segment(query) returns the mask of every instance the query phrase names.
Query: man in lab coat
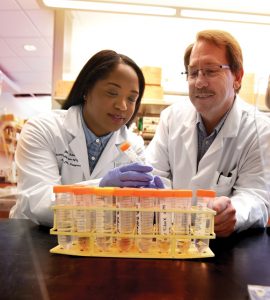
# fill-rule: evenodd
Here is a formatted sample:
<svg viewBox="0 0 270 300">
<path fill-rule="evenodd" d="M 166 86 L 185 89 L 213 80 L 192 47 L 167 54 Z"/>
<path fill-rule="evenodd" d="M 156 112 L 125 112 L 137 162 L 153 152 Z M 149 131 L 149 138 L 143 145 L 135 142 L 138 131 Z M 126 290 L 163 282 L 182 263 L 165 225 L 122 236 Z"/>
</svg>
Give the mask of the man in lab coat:
<svg viewBox="0 0 270 300">
<path fill-rule="evenodd" d="M 205 30 L 197 34 L 196 41 L 186 49 L 184 60 L 189 91 L 190 103 L 176 103 L 166 109 L 161 113 L 160 122 L 154 138 L 147 149 L 147 155 L 148 161 L 162 177 L 171 178 L 173 189 L 214 189 L 217 194 L 212 208 L 216 211 L 215 222 L 215 232 L 217 236 L 223 237 L 228 236 L 236 230 L 240 231 L 252 227 L 261 227 L 265 226 L 269 217 L 269 198 L 266 185 L 264 171 L 270 168 L 264 164 L 270 162 L 269 157 L 262 164 L 260 149 L 260 141 L 270 141 L 270 123 L 268 118 L 241 100 L 236 94 L 240 91 L 243 74 L 243 68 L 242 51 L 237 41 L 227 32 L 216 30 Z"/>
</svg>

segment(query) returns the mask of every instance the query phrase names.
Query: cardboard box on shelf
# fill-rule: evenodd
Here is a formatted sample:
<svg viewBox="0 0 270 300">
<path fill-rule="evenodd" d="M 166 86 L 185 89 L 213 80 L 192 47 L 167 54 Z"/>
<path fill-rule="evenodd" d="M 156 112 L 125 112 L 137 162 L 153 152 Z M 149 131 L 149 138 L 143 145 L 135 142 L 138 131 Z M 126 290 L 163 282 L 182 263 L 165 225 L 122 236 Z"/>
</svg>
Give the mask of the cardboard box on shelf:
<svg viewBox="0 0 270 300">
<path fill-rule="evenodd" d="M 65 99 L 68 95 L 73 85 L 74 81 L 70 81 L 58 80 L 56 83 L 54 95 L 55 98 L 63 98 Z"/>
<path fill-rule="evenodd" d="M 256 101 L 254 92 L 255 78 L 255 74 L 253 73 L 245 73 L 242 80 L 241 89 L 239 93 L 240 97 L 244 100 L 250 104 L 254 105 L 257 103 L 255 103 Z"/>
<path fill-rule="evenodd" d="M 145 88 L 143 98 L 152 99 L 163 99 L 164 92 L 163 94 L 163 88 L 160 86 L 150 85 L 146 85 Z"/>
<path fill-rule="evenodd" d="M 162 71 L 161 67 L 154 67 L 146 66 L 141 68 L 145 78 L 145 81 L 146 85 L 161 85 Z"/>
</svg>

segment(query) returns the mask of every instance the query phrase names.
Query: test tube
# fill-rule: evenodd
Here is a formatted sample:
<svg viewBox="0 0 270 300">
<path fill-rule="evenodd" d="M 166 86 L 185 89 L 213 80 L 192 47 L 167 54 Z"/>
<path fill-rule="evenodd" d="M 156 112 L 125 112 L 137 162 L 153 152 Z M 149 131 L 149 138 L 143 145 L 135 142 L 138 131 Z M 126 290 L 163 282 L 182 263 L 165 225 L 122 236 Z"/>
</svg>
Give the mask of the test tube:
<svg viewBox="0 0 270 300">
<path fill-rule="evenodd" d="M 119 148 L 122 152 L 126 154 L 132 162 L 135 162 L 143 164 L 145 163 L 144 159 L 138 154 L 136 152 L 132 147 L 131 143 L 130 143 L 127 141 L 125 141 L 125 142 L 121 144 Z"/>
<path fill-rule="evenodd" d="M 77 232 L 84 233 L 82 232 L 88 233 L 92 232 L 94 228 L 94 221 L 95 215 L 93 211 L 86 208 L 93 206 L 93 193 L 95 189 L 94 187 L 79 187 L 73 189 L 74 197 L 74 207 L 75 205 L 74 213 L 75 229 Z M 88 251 L 90 244 L 90 240 L 89 236 L 78 236 L 77 240 L 80 251 Z"/>
<path fill-rule="evenodd" d="M 211 233 L 210 231 L 212 227 L 213 229 L 213 224 L 211 223 L 212 217 L 208 212 L 207 214 L 207 209 L 212 207 L 212 202 L 214 198 L 216 195 L 215 191 L 209 190 L 197 190 L 196 192 L 197 204 L 197 210 L 201 212 L 201 213 L 196 213 L 194 231 L 195 236 L 196 235 L 207 236 Z M 209 238 L 199 238 L 195 239 L 195 246 L 198 252 L 202 253 L 207 251 L 209 244 Z M 203 213 L 205 211 L 206 213 Z"/>
<path fill-rule="evenodd" d="M 196 191 L 197 207 L 198 210 L 207 212 L 207 211 L 210 206 L 210 208 L 212 207 L 212 203 L 216 195 L 215 191 L 211 190 L 203 190 L 201 189 Z M 208 213 L 196 213 L 194 233 L 197 235 L 209 235 L 210 233 L 210 223 L 211 215 Z"/>
<path fill-rule="evenodd" d="M 142 211 L 138 210 L 136 214 L 136 222 L 138 238 L 137 239 L 137 245 L 140 252 L 149 252 L 149 251 L 153 245 L 153 237 L 140 237 L 140 235 L 153 235 L 154 231 L 154 215 L 155 211 L 154 211 L 156 203 L 156 198 L 153 192 L 155 189 L 144 189 L 140 188 L 135 190 L 135 195 L 139 197 L 137 204 L 137 208 L 147 209 L 149 211 Z"/>
<path fill-rule="evenodd" d="M 192 190 L 175 190 L 173 191 L 174 197 L 174 205 L 173 205 L 175 210 L 180 210 L 179 212 L 175 212 L 174 215 L 174 230 L 175 234 L 179 235 L 183 235 L 183 239 L 177 239 L 176 247 L 178 252 L 181 253 L 185 253 L 188 251 L 191 244 L 191 241 L 189 237 L 191 232 L 191 213 L 186 211 L 191 209 L 192 199 Z"/>
<path fill-rule="evenodd" d="M 171 209 L 172 209 L 172 202 L 174 195 L 173 191 L 172 190 L 168 190 L 161 189 L 159 190 L 153 191 L 157 198 L 157 204 L 160 210 L 162 210 L 157 215 L 157 219 L 156 217 L 157 223 L 158 234 L 157 243 L 158 251 L 162 253 L 168 253 L 170 249 L 171 245 L 171 239 L 167 236 L 172 234 L 172 224 L 173 220 L 172 219 L 173 213 L 166 210 Z"/>
<path fill-rule="evenodd" d="M 117 233 L 130 235 L 130 237 L 117 237 L 117 245 L 121 253 L 122 252 L 127 252 L 133 247 L 134 243 L 134 239 L 131 234 L 134 234 L 135 226 L 135 217 L 136 213 L 134 209 L 136 201 L 133 195 L 133 189 L 127 188 L 117 188 L 114 192 L 116 199 L 116 207 L 122 209 L 120 208 L 128 209 L 132 209 L 134 210 L 117 211 L 116 219 L 117 227 Z"/>
<path fill-rule="evenodd" d="M 111 235 L 114 231 L 114 212 L 112 209 L 114 205 L 113 200 L 114 188 L 108 187 L 100 188 L 95 188 L 94 195 L 94 203 L 96 207 L 95 227 L 96 235 L 96 245 L 100 251 L 109 251 L 112 245 L 113 240 Z M 105 208 L 104 210 L 100 208 Z"/>
<path fill-rule="evenodd" d="M 184 235 L 188 235 L 190 234 L 191 224 L 191 215 L 190 213 L 186 213 L 185 210 L 189 210 L 191 209 L 192 197 L 192 191 L 190 190 L 175 190 L 173 191 L 174 197 L 174 208 L 176 209 L 183 210 L 183 212 L 175 212 L 174 217 L 174 229 L 177 234 Z"/>
<path fill-rule="evenodd" d="M 69 185 L 61 185 L 52 187 L 55 194 L 55 202 L 57 207 L 56 210 L 56 228 L 59 233 L 69 233 L 73 232 L 74 228 L 73 217 L 72 209 L 71 209 L 73 202 L 73 191 L 72 193 L 73 186 Z M 58 234 L 58 243 L 61 249 L 67 249 L 71 248 L 72 244 L 72 236 L 70 235 Z"/>
<path fill-rule="evenodd" d="M 211 232 L 211 228 L 214 226 L 211 222 L 212 217 L 211 214 L 207 213 L 197 213 L 196 212 L 194 233 L 197 235 L 208 236 Z M 205 211 L 205 212 L 210 208 L 212 208 L 213 201 L 216 195 L 215 191 L 211 190 L 197 190 L 196 192 L 197 204 L 197 209 L 200 211 Z M 209 244 L 209 239 L 205 238 L 207 239 L 201 238 L 203 239 L 196 239 L 195 241 L 195 245 L 197 249 L 199 252 L 203 252 L 207 251 Z"/>
</svg>

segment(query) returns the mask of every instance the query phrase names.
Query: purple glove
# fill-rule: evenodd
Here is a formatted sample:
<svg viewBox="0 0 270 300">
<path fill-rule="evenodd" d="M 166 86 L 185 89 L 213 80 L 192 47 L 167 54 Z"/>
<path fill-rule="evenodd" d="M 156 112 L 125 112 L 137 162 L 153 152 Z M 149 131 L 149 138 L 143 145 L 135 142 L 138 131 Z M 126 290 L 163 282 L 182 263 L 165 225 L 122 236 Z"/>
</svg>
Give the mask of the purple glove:
<svg viewBox="0 0 270 300">
<path fill-rule="evenodd" d="M 163 189 L 165 188 L 165 187 L 160 177 L 158 176 L 154 176 L 154 179 L 150 182 L 148 186 L 144 186 L 147 188 Z"/>
<path fill-rule="evenodd" d="M 148 187 L 153 182 L 155 182 L 155 178 L 150 174 L 145 174 L 152 171 L 154 169 L 150 166 L 144 165 L 137 163 L 130 164 L 115 168 L 109 171 L 101 180 L 99 186 L 102 187 L 108 186 L 115 187 Z"/>
</svg>

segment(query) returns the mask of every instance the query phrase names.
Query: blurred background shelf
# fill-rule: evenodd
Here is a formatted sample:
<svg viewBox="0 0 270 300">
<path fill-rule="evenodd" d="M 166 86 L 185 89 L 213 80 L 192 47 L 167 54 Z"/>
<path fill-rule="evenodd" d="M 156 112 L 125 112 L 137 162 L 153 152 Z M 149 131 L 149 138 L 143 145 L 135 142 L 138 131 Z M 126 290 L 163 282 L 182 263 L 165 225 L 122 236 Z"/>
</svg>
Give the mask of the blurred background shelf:
<svg viewBox="0 0 270 300">
<path fill-rule="evenodd" d="M 16 184 L 14 183 L 0 183 L 0 218 L 8 218 L 9 216 L 10 209 L 15 205 L 16 201 L 17 191 Z"/>
</svg>

